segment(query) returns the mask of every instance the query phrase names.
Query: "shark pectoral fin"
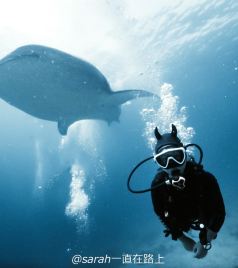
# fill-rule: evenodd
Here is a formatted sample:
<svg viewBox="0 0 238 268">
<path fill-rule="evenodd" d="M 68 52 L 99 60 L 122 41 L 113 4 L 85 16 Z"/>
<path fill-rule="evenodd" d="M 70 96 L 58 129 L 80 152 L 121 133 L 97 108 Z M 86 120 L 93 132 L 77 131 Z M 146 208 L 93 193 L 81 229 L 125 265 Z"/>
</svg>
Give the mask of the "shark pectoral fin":
<svg viewBox="0 0 238 268">
<path fill-rule="evenodd" d="M 131 90 L 125 90 L 114 92 L 113 93 L 113 97 L 116 101 L 116 103 L 121 104 L 122 104 L 128 101 L 136 98 L 147 97 L 159 98 L 159 96 L 150 92 L 143 90 L 139 90 L 133 89 Z"/>
<path fill-rule="evenodd" d="M 62 118 L 58 120 L 58 130 L 60 134 L 65 136 L 66 134 L 67 136 L 68 127 L 69 129 L 70 124 L 68 121 L 63 118 Z"/>
</svg>

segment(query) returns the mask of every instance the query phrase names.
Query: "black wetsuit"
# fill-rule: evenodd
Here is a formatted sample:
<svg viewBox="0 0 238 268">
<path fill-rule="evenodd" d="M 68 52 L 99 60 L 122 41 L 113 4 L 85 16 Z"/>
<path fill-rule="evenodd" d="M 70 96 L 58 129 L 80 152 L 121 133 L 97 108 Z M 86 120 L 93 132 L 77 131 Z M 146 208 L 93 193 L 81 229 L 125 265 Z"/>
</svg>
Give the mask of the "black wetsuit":
<svg viewBox="0 0 238 268">
<path fill-rule="evenodd" d="M 217 233 L 223 224 L 225 217 L 225 209 L 223 199 L 216 178 L 211 174 L 203 170 L 203 168 L 192 162 L 187 162 L 183 176 L 186 180 L 184 189 L 180 190 L 170 185 L 164 185 L 151 191 L 153 204 L 155 213 L 159 216 L 161 220 L 167 228 L 167 233 L 171 234 L 173 239 L 175 240 L 182 235 L 182 232 L 186 232 L 190 229 L 193 222 L 198 220 L 198 222 L 204 224 L 204 226 Z M 163 171 L 159 171 L 156 175 L 152 183 L 152 187 L 161 182 L 165 181 L 169 176 Z M 200 233 L 200 241 L 201 239 L 201 231 Z"/>
</svg>

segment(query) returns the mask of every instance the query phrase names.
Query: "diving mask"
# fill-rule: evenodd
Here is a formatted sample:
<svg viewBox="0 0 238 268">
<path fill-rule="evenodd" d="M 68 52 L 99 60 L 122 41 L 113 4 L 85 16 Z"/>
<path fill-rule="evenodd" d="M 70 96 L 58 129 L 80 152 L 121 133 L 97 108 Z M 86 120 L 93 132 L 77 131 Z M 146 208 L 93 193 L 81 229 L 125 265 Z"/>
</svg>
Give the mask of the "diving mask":
<svg viewBox="0 0 238 268">
<path fill-rule="evenodd" d="M 184 147 L 179 147 L 173 148 L 175 147 L 168 147 L 170 148 L 165 148 L 160 152 L 154 156 L 154 160 L 161 168 L 165 169 L 169 168 L 174 167 L 174 164 L 178 166 L 182 165 L 185 162 L 186 158 L 186 151 Z"/>
</svg>

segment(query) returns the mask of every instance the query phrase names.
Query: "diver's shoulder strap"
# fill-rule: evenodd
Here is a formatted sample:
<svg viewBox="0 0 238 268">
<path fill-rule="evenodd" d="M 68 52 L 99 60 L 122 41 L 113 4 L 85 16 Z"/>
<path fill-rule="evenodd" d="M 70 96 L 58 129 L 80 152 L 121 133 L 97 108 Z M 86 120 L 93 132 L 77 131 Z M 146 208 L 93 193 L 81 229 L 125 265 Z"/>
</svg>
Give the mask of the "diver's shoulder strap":
<svg viewBox="0 0 238 268">
<path fill-rule="evenodd" d="M 203 165 L 196 162 L 194 158 L 195 157 L 190 157 L 190 159 L 188 161 L 189 164 L 194 171 L 198 172 L 202 172 L 204 169 L 203 170 Z"/>
</svg>

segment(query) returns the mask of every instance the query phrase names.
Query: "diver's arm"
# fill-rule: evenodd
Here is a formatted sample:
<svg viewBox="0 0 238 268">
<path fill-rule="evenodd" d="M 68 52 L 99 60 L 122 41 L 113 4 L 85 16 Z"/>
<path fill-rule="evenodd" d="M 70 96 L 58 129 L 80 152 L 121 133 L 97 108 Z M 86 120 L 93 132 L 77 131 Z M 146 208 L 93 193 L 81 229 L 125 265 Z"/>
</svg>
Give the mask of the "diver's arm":
<svg viewBox="0 0 238 268">
<path fill-rule="evenodd" d="M 221 193 L 220 188 L 216 179 L 213 175 L 207 172 L 206 173 L 206 179 L 208 183 L 207 184 L 206 192 L 207 198 L 206 198 L 208 201 L 206 205 L 207 206 L 210 213 L 207 224 L 207 228 L 211 230 L 212 232 L 217 233 L 218 233 L 224 222 L 225 218 L 225 208 L 223 198 Z"/>
<path fill-rule="evenodd" d="M 201 230 L 199 235 L 200 239 L 200 242 L 204 245 L 216 238 L 218 233 L 224 222 L 225 216 L 225 208 L 221 192 L 217 181 L 215 177 L 211 174 L 205 171 L 201 179 L 203 182 L 203 189 L 202 194 L 203 198 L 202 207 L 203 216 L 204 218 L 205 228 Z"/>
</svg>

